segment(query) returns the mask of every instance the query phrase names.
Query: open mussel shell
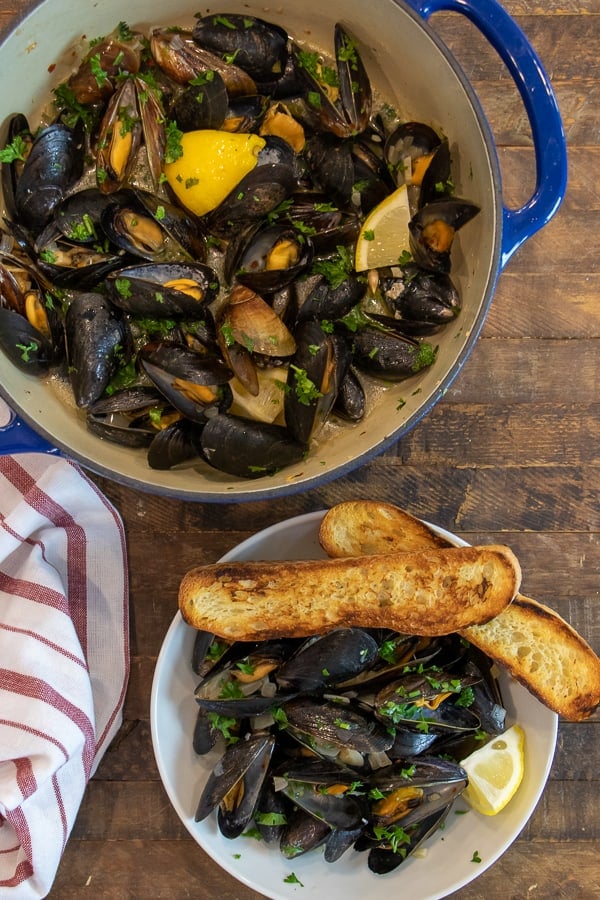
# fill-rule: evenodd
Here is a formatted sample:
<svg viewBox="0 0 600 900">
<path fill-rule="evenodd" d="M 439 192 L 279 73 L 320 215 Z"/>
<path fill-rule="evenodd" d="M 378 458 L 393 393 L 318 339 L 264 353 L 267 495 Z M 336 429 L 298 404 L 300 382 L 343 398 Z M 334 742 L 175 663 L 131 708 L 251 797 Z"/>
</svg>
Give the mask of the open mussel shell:
<svg viewBox="0 0 600 900">
<path fill-rule="evenodd" d="M 117 191 L 130 180 L 130 176 L 136 163 L 137 153 L 142 141 L 143 132 L 141 118 L 139 114 L 136 86 L 133 79 L 125 78 L 110 98 L 100 125 L 96 151 L 96 167 L 97 183 L 100 190 L 107 194 Z"/>
<path fill-rule="evenodd" d="M 481 723 L 477 714 L 467 705 L 462 705 L 464 693 L 480 680 L 480 676 L 472 675 L 464 675 L 454 676 L 448 673 L 433 671 L 416 672 L 409 670 L 393 680 L 377 693 L 374 703 L 376 714 L 380 720 L 416 728 L 443 730 L 454 732 L 472 732 L 478 729 Z M 468 699 L 472 702 L 472 694 Z"/>
<path fill-rule="evenodd" d="M 408 121 L 400 123 L 385 139 L 384 148 L 384 155 L 389 171 L 393 174 L 397 187 L 403 184 L 416 185 L 420 188 L 422 181 L 434 155 L 442 143 L 442 139 L 430 125 L 417 121 Z M 442 180 L 447 180 L 449 171 Z"/>
<path fill-rule="evenodd" d="M 225 275 L 231 281 L 234 277 L 241 284 L 245 285 L 260 294 L 270 294 L 283 288 L 299 277 L 308 270 L 313 258 L 313 247 L 310 239 L 303 236 L 291 225 L 277 222 L 273 224 L 261 225 L 242 231 L 239 236 L 230 242 L 225 262 Z"/>
<path fill-rule="evenodd" d="M 204 454 L 211 466 L 228 474 L 246 478 L 255 478 L 274 473 L 285 466 L 294 464 L 302 460 L 307 448 L 295 439 L 288 430 L 280 426 L 230 414 L 221 414 L 208 420 L 203 431 L 201 441 Z"/>
<path fill-rule="evenodd" d="M 226 837 L 234 837 L 243 830 L 251 819 L 274 748 L 275 742 L 274 736 L 258 733 L 236 743 L 230 744 L 208 778 L 197 807 L 195 821 L 202 821 L 217 807 L 222 807 L 225 818 L 223 824 L 227 830 Z M 243 789 L 236 792 L 236 786 L 241 783 Z M 240 809 L 240 799 L 244 806 Z"/>
<path fill-rule="evenodd" d="M 324 198 L 319 191 L 300 191 L 294 194 L 292 205 L 287 209 L 285 214 L 298 230 L 305 231 L 310 237 L 315 256 L 319 257 L 333 255 L 339 246 L 348 246 L 355 241 L 360 230 L 359 216 L 352 210 L 342 210 Z"/>
<path fill-rule="evenodd" d="M 9 146 L 16 141 L 21 144 L 22 150 L 12 162 L 3 162 L 0 167 L 0 177 L 2 188 L 2 194 L 6 213 L 9 219 L 16 219 L 17 211 L 15 199 L 17 184 L 34 140 L 26 116 L 21 113 L 16 113 L 9 118 L 6 128 L 6 138 L 5 145 Z"/>
<path fill-rule="evenodd" d="M 341 23 L 336 23 L 334 30 L 334 44 L 339 82 L 340 101 L 343 114 L 353 135 L 362 133 L 368 125 L 372 108 L 372 93 L 369 77 L 360 55 L 356 40 Z"/>
<path fill-rule="evenodd" d="M 140 190 L 128 191 L 113 194 L 114 202 L 108 204 L 101 215 L 101 228 L 113 246 L 135 257 L 155 262 L 187 261 L 204 258 L 204 246 L 196 225 L 183 210 L 156 196 Z"/>
<path fill-rule="evenodd" d="M 127 327 L 120 311 L 115 309 L 105 296 L 94 292 L 83 292 L 76 295 L 68 306 L 65 316 L 65 331 L 70 380 L 77 406 L 88 407 L 101 397 L 116 370 L 126 359 L 130 342 Z"/>
<path fill-rule="evenodd" d="M 285 640 L 273 640 L 259 644 L 258 647 L 237 642 L 232 646 L 219 663 L 212 668 L 199 684 L 195 693 L 196 702 L 206 711 L 234 718 L 250 717 L 258 715 L 288 701 L 295 693 L 291 691 L 279 692 L 272 676 L 295 645 L 295 641 Z"/>
<path fill-rule="evenodd" d="M 454 197 L 446 199 L 436 200 L 425 205 L 418 210 L 409 223 L 410 245 L 414 261 L 423 268 L 437 272 L 449 273 L 451 265 L 450 256 L 454 234 L 479 213 L 480 208 L 469 201 Z"/>
<path fill-rule="evenodd" d="M 260 153 L 259 162 L 253 170 L 245 176 L 233 190 L 208 217 L 208 228 L 219 234 L 232 234 L 238 227 L 263 219 L 292 195 L 297 185 L 296 174 L 291 160 L 260 163 Z"/>
<path fill-rule="evenodd" d="M 369 818 L 372 825 L 385 827 L 397 823 L 405 827 L 447 807 L 467 787 L 468 779 L 466 772 L 458 764 L 439 757 L 422 757 L 412 760 L 408 766 L 404 761 L 382 769 L 370 775 L 369 784 L 372 791 L 377 791 L 379 797 L 371 802 Z"/>
<path fill-rule="evenodd" d="M 367 811 L 367 804 L 365 798 L 352 792 L 352 786 L 356 781 L 356 773 L 352 772 L 347 774 L 335 764 L 325 760 L 305 761 L 297 767 L 286 766 L 276 772 L 275 779 L 275 787 L 287 796 L 295 805 L 324 822 L 330 827 L 347 830 L 362 829 Z"/>
<path fill-rule="evenodd" d="M 318 322 L 308 319 L 298 327 L 295 333 L 297 349 L 289 364 L 284 409 L 286 426 L 299 443 L 308 444 L 311 438 L 319 429 L 333 406 L 348 360 L 343 358 L 335 335 L 326 333 Z"/>
<path fill-rule="evenodd" d="M 162 341 L 155 345 L 147 345 L 138 352 L 138 361 L 143 371 L 174 408 L 192 421 L 201 424 L 206 422 L 209 415 L 229 408 L 232 398 L 231 389 L 228 383 L 233 373 L 219 357 L 207 355 L 173 341 Z"/>
<path fill-rule="evenodd" d="M 421 821 L 408 826 L 403 831 L 403 840 L 400 845 L 393 844 L 389 839 L 381 838 L 377 839 L 364 833 L 356 842 L 355 849 L 360 850 L 368 850 L 368 869 L 378 875 L 385 875 L 398 868 L 401 863 L 411 855 L 436 831 L 441 828 L 450 808 L 449 804 L 448 806 L 429 815 Z"/>
<path fill-rule="evenodd" d="M 193 36 L 198 45 L 222 57 L 234 57 L 236 64 L 246 72 L 256 81 L 266 82 L 281 77 L 285 71 L 288 55 L 288 33 L 281 27 L 254 16 L 228 13 L 226 16 L 210 14 L 199 18 L 193 28 Z"/>
<path fill-rule="evenodd" d="M 109 99 L 114 90 L 119 77 L 124 72 L 135 73 L 139 70 L 143 47 L 142 35 L 137 32 L 129 31 L 125 39 L 119 29 L 115 30 L 101 39 L 92 43 L 89 50 L 74 73 L 69 77 L 68 86 L 73 93 L 75 100 L 82 104 L 98 104 Z"/>
<path fill-rule="evenodd" d="M 165 399 L 154 387 L 141 385 L 113 391 L 88 406 L 86 422 L 88 430 L 98 436 L 123 446 L 136 447 L 148 447 L 157 433 L 152 414 L 165 406 Z"/>
<path fill-rule="evenodd" d="M 331 756 L 344 763 L 349 759 L 356 763 L 356 768 L 360 768 L 362 764 L 355 755 L 382 754 L 393 745 L 393 735 L 370 715 L 370 711 L 351 699 L 335 695 L 328 695 L 324 698 L 306 696 L 298 697 L 285 704 L 285 714 L 293 735 L 312 748 L 319 756 Z"/>
<path fill-rule="evenodd" d="M 111 273 L 105 280 L 107 293 L 113 304 L 135 315 L 148 316 L 156 318 L 177 318 L 200 319 L 206 315 L 208 305 L 216 298 L 219 287 L 218 276 L 212 268 L 202 263 L 150 263 L 128 266 Z"/>
<path fill-rule="evenodd" d="M 313 95 L 318 95 L 318 102 L 310 104 L 317 114 L 321 128 L 341 138 L 348 138 L 360 133 L 367 127 L 371 111 L 372 97 L 370 82 L 359 53 L 356 43 L 343 26 L 337 23 L 334 30 L 335 63 L 337 76 L 332 90 L 332 77 L 324 77 L 320 62 L 309 55 L 308 58 L 297 44 L 291 41 L 291 50 L 298 72 L 305 81 L 305 91 Z"/>
<path fill-rule="evenodd" d="M 104 238 L 101 225 L 102 215 L 112 199 L 97 188 L 93 187 L 71 193 L 60 202 L 55 209 L 53 219 L 53 224 L 60 234 L 69 241 L 82 244 L 88 244 L 101 243 Z M 36 242 L 38 249 L 44 246 L 47 242 L 42 234 Z"/>
<path fill-rule="evenodd" d="M 178 84 L 185 85 L 203 73 L 217 71 L 224 81 L 229 95 L 234 96 L 256 93 L 256 84 L 250 75 L 234 63 L 225 61 L 221 55 L 199 45 L 194 39 L 191 31 L 183 29 L 158 27 L 150 32 L 150 51 L 156 63 L 162 71 Z"/>
</svg>

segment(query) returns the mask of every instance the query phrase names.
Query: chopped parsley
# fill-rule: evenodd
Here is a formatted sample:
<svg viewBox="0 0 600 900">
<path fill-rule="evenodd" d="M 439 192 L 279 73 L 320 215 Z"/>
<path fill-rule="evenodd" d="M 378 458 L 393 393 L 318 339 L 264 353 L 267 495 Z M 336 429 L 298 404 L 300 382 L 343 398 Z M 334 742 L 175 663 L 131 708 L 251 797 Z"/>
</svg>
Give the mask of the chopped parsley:
<svg viewBox="0 0 600 900">
<path fill-rule="evenodd" d="M 353 262 L 351 250 L 341 245 L 337 247 L 337 255 L 326 259 L 317 260 L 312 264 L 311 270 L 313 274 L 320 274 L 324 276 L 331 288 L 335 289 L 341 285 L 349 276 L 353 269 Z"/>
<path fill-rule="evenodd" d="M 11 163 L 15 161 L 24 161 L 26 158 L 28 147 L 28 143 L 21 135 L 17 135 L 12 142 L 6 145 L 4 149 L 0 151 L 0 162 L 5 163 Z"/>
<path fill-rule="evenodd" d="M 183 150 L 181 140 L 183 136 L 183 132 L 178 129 L 176 122 L 170 121 L 166 123 L 165 134 L 165 146 L 164 157 L 165 163 L 173 163 L 183 155 Z"/>
<path fill-rule="evenodd" d="M 310 379 L 306 370 L 290 363 L 290 369 L 293 374 L 292 376 L 294 384 L 293 387 L 297 398 L 300 403 L 308 406 L 322 396 L 322 394 L 311 379 Z"/>
</svg>

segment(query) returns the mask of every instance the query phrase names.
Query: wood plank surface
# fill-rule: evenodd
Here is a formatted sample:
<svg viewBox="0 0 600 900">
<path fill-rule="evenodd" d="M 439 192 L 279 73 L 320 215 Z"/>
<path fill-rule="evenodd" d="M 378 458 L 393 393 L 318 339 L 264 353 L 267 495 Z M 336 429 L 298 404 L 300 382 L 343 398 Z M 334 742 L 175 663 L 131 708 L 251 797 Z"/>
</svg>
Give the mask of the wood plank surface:
<svg viewBox="0 0 600 900">
<path fill-rule="evenodd" d="M 523 592 L 555 608 L 600 651 L 600 191 L 600 103 L 599 8 L 596 0 L 551 0 L 539 5 L 526 0 L 506 0 L 504 5 L 530 39 L 551 78 L 564 123 L 569 155 L 569 182 L 566 198 L 556 217 L 518 251 L 500 276 L 481 338 L 455 382 L 426 418 L 396 445 L 347 476 L 314 489 L 275 500 L 222 505 L 196 504 L 140 493 L 96 475 L 94 479 L 123 516 L 129 548 L 131 615 L 131 675 L 122 729 L 88 787 L 50 897 L 55 900 L 142 898 L 256 900 L 261 897 L 213 864 L 187 833 L 165 794 L 152 751 L 149 717 L 150 688 L 157 655 L 177 607 L 177 589 L 183 573 L 193 566 L 211 562 L 256 531 L 287 518 L 355 497 L 389 500 L 472 541 L 504 542 L 514 548 L 523 566 Z M 523 833 L 501 858 L 469 886 L 451 895 L 458 900 L 591 900 L 600 896 L 600 713 L 579 724 L 560 722 L 556 755 L 545 792 Z M 530 130 L 521 99 L 498 56 L 462 17 L 441 13 L 431 23 L 454 54 L 477 93 L 497 144 L 506 204 L 518 205 L 529 197 L 536 175 Z M 0 32 L 5 34 L 34 3 L 0 0 Z"/>
</svg>

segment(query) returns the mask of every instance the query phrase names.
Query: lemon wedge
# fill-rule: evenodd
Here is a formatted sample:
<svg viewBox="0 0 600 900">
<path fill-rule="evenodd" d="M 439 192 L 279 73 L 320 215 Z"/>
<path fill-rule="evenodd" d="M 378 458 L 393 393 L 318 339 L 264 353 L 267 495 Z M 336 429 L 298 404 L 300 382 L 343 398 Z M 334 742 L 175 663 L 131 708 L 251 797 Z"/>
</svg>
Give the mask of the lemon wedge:
<svg viewBox="0 0 600 900">
<path fill-rule="evenodd" d="M 460 765 L 466 770 L 470 781 L 462 795 L 473 809 L 485 815 L 492 816 L 503 810 L 515 794 L 522 781 L 524 773 L 524 732 L 519 726 L 514 725 L 502 734 L 496 737 L 461 761 Z"/>
<path fill-rule="evenodd" d="M 181 138 L 181 154 L 178 159 L 165 164 L 164 173 L 168 183 L 184 207 L 198 216 L 204 215 L 216 208 L 247 174 L 255 168 L 259 151 L 265 146 L 265 139 L 255 134 L 233 133 L 217 130 L 206 129 L 184 133 Z"/>
<path fill-rule="evenodd" d="M 355 271 L 364 271 L 397 264 L 403 254 L 410 252 L 409 237 L 409 222 L 411 217 L 408 197 L 407 186 L 404 184 L 389 195 L 369 213 L 363 223 L 357 240 L 355 254 Z"/>
</svg>

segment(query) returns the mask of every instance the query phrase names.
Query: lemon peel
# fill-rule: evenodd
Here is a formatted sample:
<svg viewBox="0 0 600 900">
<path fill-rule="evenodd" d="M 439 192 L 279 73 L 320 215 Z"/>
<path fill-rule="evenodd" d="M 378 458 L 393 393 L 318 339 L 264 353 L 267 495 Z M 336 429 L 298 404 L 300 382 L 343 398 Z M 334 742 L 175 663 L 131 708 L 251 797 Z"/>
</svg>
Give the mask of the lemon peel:
<svg viewBox="0 0 600 900">
<path fill-rule="evenodd" d="M 247 133 L 231 133 L 211 128 L 183 133 L 181 140 L 181 154 L 178 159 L 165 164 L 164 173 L 170 187 L 184 207 L 198 216 L 203 216 L 215 209 L 256 165 L 259 152 L 265 146 L 266 140 L 258 135 Z"/>
<path fill-rule="evenodd" d="M 409 232 L 410 212 L 407 186 L 404 184 L 389 195 L 368 214 L 363 223 L 356 243 L 355 256 L 355 270 L 359 272 L 398 264 L 403 254 L 410 253 Z"/>
<path fill-rule="evenodd" d="M 460 762 L 469 777 L 469 783 L 462 795 L 472 808 L 485 815 L 492 816 L 503 810 L 513 797 L 521 784 L 524 774 L 524 732 L 520 726 L 514 725 L 503 733 L 495 737 Z"/>
</svg>

